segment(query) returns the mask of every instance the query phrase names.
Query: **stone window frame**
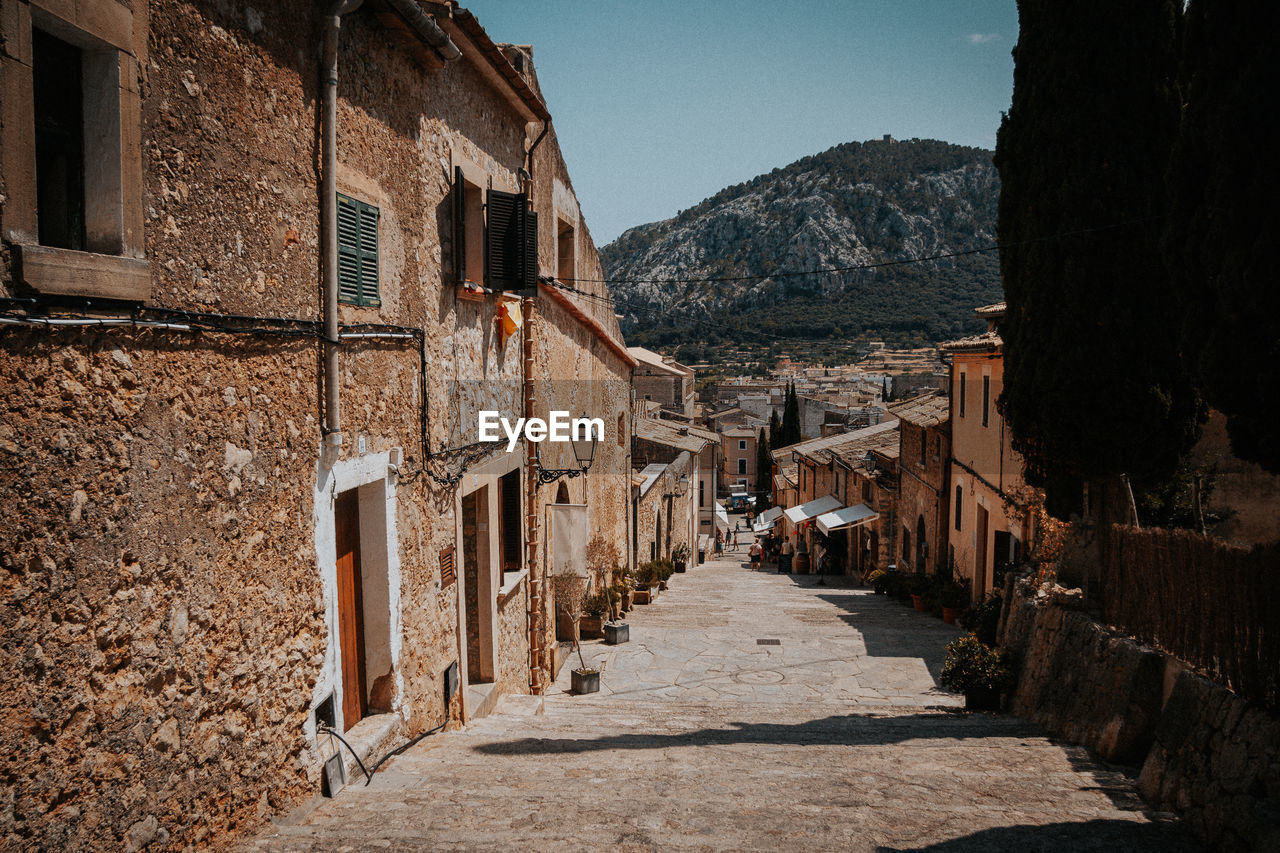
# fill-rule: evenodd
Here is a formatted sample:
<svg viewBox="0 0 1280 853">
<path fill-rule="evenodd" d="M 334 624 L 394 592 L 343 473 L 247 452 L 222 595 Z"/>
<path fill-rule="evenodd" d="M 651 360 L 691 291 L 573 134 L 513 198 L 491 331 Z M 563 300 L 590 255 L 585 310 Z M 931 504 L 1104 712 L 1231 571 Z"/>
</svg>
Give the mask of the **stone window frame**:
<svg viewBox="0 0 1280 853">
<path fill-rule="evenodd" d="M 132 11 L 112 0 L 88 3 L 69 3 L 64 0 L 0 0 L 0 21 L 5 47 L 0 59 L 0 171 L 4 178 L 7 194 L 0 212 L 0 236 L 14 247 L 15 277 L 38 293 L 142 302 L 150 297 L 150 269 L 145 257 L 140 97 Z M 85 98 L 86 136 L 97 143 L 86 148 L 85 211 L 86 251 L 39 245 L 35 160 L 34 89 L 31 47 L 33 26 L 84 50 L 86 93 L 97 91 L 96 99 Z"/>
</svg>

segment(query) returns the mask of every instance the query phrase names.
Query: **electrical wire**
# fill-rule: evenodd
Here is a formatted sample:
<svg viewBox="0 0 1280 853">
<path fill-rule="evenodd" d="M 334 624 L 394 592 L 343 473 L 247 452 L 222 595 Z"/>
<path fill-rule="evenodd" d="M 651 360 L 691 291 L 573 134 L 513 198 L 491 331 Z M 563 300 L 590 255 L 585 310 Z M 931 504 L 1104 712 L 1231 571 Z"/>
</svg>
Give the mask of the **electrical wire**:
<svg viewBox="0 0 1280 853">
<path fill-rule="evenodd" d="M 363 762 L 352 746 L 337 732 L 331 728 L 327 727 L 320 727 L 318 731 L 335 737 L 345 746 L 355 759 L 359 767 L 366 777 L 366 786 L 371 780 L 371 774 L 366 768 Z"/>
</svg>

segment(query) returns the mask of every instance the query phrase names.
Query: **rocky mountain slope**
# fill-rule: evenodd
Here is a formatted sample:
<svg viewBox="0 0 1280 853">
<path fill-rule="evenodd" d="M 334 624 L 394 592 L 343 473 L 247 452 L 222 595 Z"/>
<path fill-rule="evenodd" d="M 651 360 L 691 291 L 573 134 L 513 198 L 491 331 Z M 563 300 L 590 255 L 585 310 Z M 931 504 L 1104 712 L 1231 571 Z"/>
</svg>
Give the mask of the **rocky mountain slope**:
<svg viewBox="0 0 1280 853">
<path fill-rule="evenodd" d="M 971 308 L 1001 299 L 996 252 L 983 252 L 958 258 L 818 274 L 811 270 L 856 267 L 964 251 L 993 245 L 999 184 L 989 151 L 929 140 L 847 143 L 724 190 L 672 219 L 631 228 L 600 252 L 629 342 L 668 348 L 691 340 L 747 344 L 764 340 L 872 337 L 907 342 L 935 341 L 976 330 Z"/>
</svg>

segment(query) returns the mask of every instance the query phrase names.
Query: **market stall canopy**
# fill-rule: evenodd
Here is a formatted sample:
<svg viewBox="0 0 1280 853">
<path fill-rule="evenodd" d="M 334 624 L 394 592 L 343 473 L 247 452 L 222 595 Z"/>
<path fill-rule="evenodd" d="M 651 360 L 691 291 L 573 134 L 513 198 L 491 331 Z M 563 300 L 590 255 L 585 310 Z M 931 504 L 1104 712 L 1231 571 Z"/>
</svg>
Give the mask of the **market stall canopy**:
<svg viewBox="0 0 1280 853">
<path fill-rule="evenodd" d="M 786 516 L 793 524 L 798 524 L 806 520 L 840 508 L 842 503 L 834 496 L 828 495 L 784 511 Z"/>
<path fill-rule="evenodd" d="M 715 506 L 716 522 L 716 526 L 727 534 L 730 528 L 729 520 L 727 512 L 723 506 L 717 503 Z"/>
<path fill-rule="evenodd" d="M 849 506 L 818 516 L 816 523 L 820 531 L 824 534 L 829 534 L 833 531 L 868 523 L 879 518 L 879 514 L 864 504 Z"/>
<path fill-rule="evenodd" d="M 783 513 L 782 507 L 774 507 L 761 513 L 753 524 L 753 531 L 756 533 L 762 533 L 767 531 L 772 528 L 781 517 Z"/>
</svg>

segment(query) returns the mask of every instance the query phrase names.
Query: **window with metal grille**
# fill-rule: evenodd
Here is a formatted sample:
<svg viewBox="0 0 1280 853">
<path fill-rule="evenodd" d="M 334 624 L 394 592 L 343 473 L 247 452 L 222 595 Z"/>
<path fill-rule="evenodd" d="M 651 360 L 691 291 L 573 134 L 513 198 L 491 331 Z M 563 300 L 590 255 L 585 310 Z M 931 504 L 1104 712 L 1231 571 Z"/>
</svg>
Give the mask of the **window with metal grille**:
<svg viewBox="0 0 1280 853">
<path fill-rule="evenodd" d="M 962 514 L 963 492 L 962 485 L 956 485 L 955 490 L 954 521 L 954 526 L 957 531 L 962 530 Z"/>
<path fill-rule="evenodd" d="M 379 208 L 340 194 L 337 198 L 338 240 L 338 281 L 340 301 L 351 305 L 380 307 L 378 256 L 378 240 Z"/>
</svg>

